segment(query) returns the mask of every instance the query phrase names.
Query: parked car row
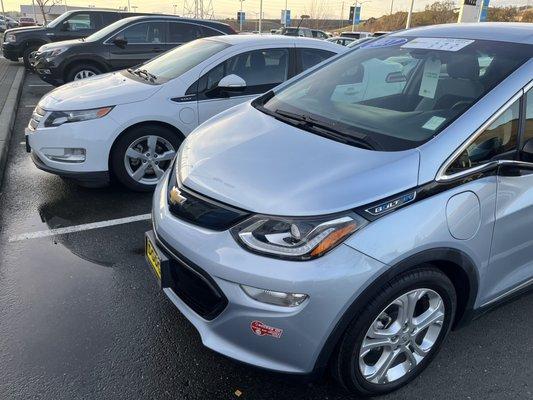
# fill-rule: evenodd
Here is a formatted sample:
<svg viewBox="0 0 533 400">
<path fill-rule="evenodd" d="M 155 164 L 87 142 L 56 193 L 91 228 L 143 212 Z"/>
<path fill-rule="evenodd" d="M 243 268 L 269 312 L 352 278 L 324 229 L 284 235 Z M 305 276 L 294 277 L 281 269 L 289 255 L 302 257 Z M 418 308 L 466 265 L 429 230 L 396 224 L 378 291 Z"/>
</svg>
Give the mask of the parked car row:
<svg viewBox="0 0 533 400">
<path fill-rule="evenodd" d="M 285 373 L 310 374 L 329 368 L 341 386 L 361 395 L 382 395 L 406 385 L 428 366 L 452 328 L 460 327 L 487 310 L 532 286 L 533 162 L 533 26 L 527 24 L 442 25 L 397 32 L 347 48 L 324 40 L 289 36 L 266 36 L 209 34 L 219 26 L 194 21 L 201 38 L 169 39 L 177 24 L 194 24 L 176 17 L 140 16 L 118 21 L 85 40 L 44 46 L 36 57 L 36 70 L 60 68 L 56 78 L 65 79 L 66 61 L 74 54 L 88 53 L 94 61 L 120 59 L 120 45 L 158 46 L 186 43 L 134 67 L 64 84 L 41 99 L 30 120 L 25 139 L 34 164 L 42 170 L 94 186 L 114 180 L 135 191 L 154 190 L 152 217 L 153 229 L 145 234 L 145 256 L 160 288 L 197 329 L 206 347 L 245 363 Z"/>
<path fill-rule="evenodd" d="M 6 16 L 0 15 L 0 33 L 6 32 L 5 31 L 5 30 L 14 28 L 19 26 L 19 21 L 16 20 L 8 16 Z"/>
</svg>

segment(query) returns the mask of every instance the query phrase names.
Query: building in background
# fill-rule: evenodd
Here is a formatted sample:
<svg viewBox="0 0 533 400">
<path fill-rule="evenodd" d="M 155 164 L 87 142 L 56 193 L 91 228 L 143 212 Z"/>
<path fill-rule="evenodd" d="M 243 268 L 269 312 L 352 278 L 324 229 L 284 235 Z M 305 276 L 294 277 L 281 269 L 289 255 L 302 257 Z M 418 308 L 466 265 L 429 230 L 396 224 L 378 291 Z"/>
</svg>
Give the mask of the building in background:
<svg viewBox="0 0 533 400">
<path fill-rule="evenodd" d="M 95 9 L 91 7 L 73 6 L 61 5 L 56 5 L 52 6 L 45 6 L 46 17 L 48 22 L 50 22 L 65 12 L 69 11 L 78 10 Z M 36 3 L 34 7 L 31 3 L 30 5 L 20 5 L 20 16 L 25 17 L 34 17 L 39 25 L 44 23 L 40 8 Z M 106 8 L 98 7 L 98 9 L 109 10 L 118 10 L 115 8 Z"/>
</svg>

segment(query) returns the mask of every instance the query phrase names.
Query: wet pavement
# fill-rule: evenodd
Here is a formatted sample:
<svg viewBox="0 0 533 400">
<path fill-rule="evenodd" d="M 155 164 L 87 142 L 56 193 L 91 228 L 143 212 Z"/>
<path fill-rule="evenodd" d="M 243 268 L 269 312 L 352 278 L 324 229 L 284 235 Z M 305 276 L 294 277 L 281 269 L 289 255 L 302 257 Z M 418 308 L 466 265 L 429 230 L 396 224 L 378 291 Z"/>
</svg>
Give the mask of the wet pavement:
<svg viewBox="0 0 533 400">
<path fill-rule="evenodd" d="M 3 186 L 0 190 L 0 399 L 173 399 L 234 399 L 238 389 L 243 399 L 350 399 L 327 376 L 312 384 L 296 378 L 266 372 L 231 361 L 203 347 L 195 330 L 157 288 L 143 258 L 143 232 L 151 228 L 148 220 L 117 226 L 26 240 L 8 241 L 21 234 L 150 213 L 150 195 L 128 192 L 119 187 L 100 189 L 85 189 L 36 169 L 25 152 L 23 144 L 23 130 L 38 98 L 52 88 L 44 85 L 34 75 L 28 75 L 26 81 L 9 155 L 8 167 Z M 530 295 L 499 309 L 449 337 L 439 355 L 426 372 L 407 387 L 384 399 L 502 399 L 533 398 L 533 342 L 531 338 L 533 299 Z"/>
</svg>

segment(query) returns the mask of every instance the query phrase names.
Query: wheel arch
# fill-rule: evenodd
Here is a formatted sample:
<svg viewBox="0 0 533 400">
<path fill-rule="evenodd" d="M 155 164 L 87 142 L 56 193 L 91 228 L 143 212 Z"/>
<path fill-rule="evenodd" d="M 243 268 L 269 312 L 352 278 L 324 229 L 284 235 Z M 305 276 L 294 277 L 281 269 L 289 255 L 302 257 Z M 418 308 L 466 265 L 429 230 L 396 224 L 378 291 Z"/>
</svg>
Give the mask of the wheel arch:
<svg viewBox="0 0 533 400">
<path fill-rule="evenodd" d="M 70 60 L 64 65 L 63 70 L 62 77 L 64 82 L 67 82 L 68 75 L 73 68 L 79 65 L 91 65 L 97 67 L 103 71 L 101 72 L 110 72 L 110 70 L 106 63 L 101 60 L 97 58 L 92 59 L 80 58 L 78 59 Z"/>
<path fill-rule="evenodd" d="M 478 293 L 479 283 L 479 274 L 472 259 L 465 253 L 459 250 L 451 248 L 436 248 L 417 253 L 399 262 L 390 268 L 372 282 L 356 299 L 348 308 L 332 330 L 317 358 L 314 369 L 314 374 L 320 374 L 327 366 L 346 329 L 377 290 L 398 275 L 415 269 L 423 265 L 431 265 L 445 274 L 452 282 L 455 288 L 457 296 L 457 308 L 454 320 L 452 324 L 452 329 L 458 329 L 472 320 L 475 301 Z"/>
<path fill-rule="evenodd" d="M 51 43 L 42 39 L 28 39 L 23 43 L 22 47 L 25 51 L 28 48 L 36 46 L 36 48 L 49 43 Z"/>
<path fill-rule="evenodd" d="M 173 131 L 184 140 L 185 136 L 182 131 L 175 126 L 167 122 L 156 120 L 147 120 L 145 121 L 137 122 L 123 129 L 115 138 L 111 147 L 110 148 L 108 156 L 108 168 L 112 177 L 114 173 L 112 165 L 112 156 L 115 150 L 118 140 L 127 132 L 135 128 L 142 126 L 156 126 L 163 127 L 169 129 Z"/>
</svg>

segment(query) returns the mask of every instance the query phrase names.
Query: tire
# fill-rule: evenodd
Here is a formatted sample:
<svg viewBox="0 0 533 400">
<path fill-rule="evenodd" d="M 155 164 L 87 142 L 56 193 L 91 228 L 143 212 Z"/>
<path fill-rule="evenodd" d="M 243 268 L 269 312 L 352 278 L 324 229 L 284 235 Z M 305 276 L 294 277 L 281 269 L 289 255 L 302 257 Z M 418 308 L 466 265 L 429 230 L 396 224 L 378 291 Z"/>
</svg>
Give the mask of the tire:
<svg viewBox="0 0 533 400">
<path fill-rule="evenodd" d="M 171 129 L 163 126 L 147 124 L 134 127 L 128 130 L 119 137 L 112 150 L 111 159 L 111 166 L 114 175 L 121 184 L 130 189 L 136 191 L 153 191 L 162 175 L 161 171 L 166 171 L 171 164 L 174 157 L 180 145 L 184 139 L 182 135 Z M 154 156 L 153 151 L 154 146 L 148 141 L 148 137 L 156 137 L 156 156 Z M 143 158 L 136 158 L 126 154 L 130 147 Z M 136 172 L 143 173 L 139 168 L 145 168 L 144 176 L 140 180 L 134 178 Z"/>
<path fill-rule="evenodd" d="M 395 277 L 379 290 L 351 323 L 341 339 L 331 364 L 333 376 L 344 388 L 353 393 L 365 396 L 382 395 L 398 389 L 413 380 L 428 366 L 439 350 L 443 341 L 449 332 L 455 315 L 457 301 L 454 286 L 447 276 L 437 269 L 430 266 L 423 266 Z M 413 302 L 416 306 L 407 326 L 399 323 L 405 319 L 400 318 L 402 308 L 396 304 L 410 304 L 406 299 L 416 299 L 419 295 L 421 299 Z M 422 320 L 431 315 L 438 319 L 426 329 L 411 333 L 416 321 Z M 388 343 L 370 350 L 362 350 L 363 343 L 370 348 L 377 343 L 374 338 L 384 338 Z M 391 367 L 385 374 L 379 373 L 386 368 L 379 368 L 392 358 Z M 421 353 L 414 351 L 413 338 Z M 390 337 L 391 332 L 396 332 L 397 325 L 400 329 L 397 335 Z M 395 307 L 399 316 L 393 318 Z M 417 343 L 422 338 L 428 342 Z M 410 359 L 407 355 L 408 351 L 413 355 Z"/>
<path fill-rule="evenodd" d="M 27 70 L 31 70 L 33 68 L 32 67 L 30 63 L 30 59 L 31 53 L 36 52 L 34 51 L 38 50 L 38 47 L 29 47 L 23 51 L 23 59 L 24 65 Z"/>
<path fill-rule="evenodd" d="M 86 77 L 102 74 L 105 71 L 101 67 L 91 64 L 77 64 L 68 70 L 66 77 L 65 83 L 71 82 L 82 78 L 77 75 L 87 75 Z"/>
</svg>

